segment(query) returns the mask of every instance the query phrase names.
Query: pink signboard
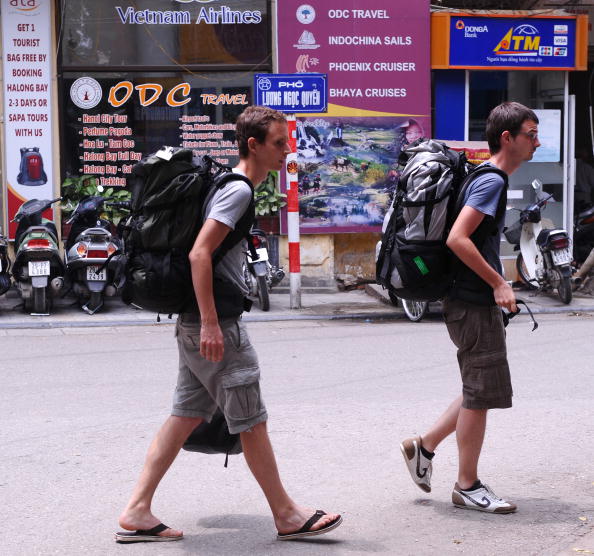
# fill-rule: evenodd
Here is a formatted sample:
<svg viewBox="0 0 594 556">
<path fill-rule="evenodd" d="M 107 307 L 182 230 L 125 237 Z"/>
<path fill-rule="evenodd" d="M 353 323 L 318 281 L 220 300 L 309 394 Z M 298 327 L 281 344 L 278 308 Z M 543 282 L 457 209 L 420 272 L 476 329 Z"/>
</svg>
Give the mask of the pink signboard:
<svg viewBox="0 0 594 556">
<path fill-rule="evenodd" d="M 278 7 L 278 71 L 282 73 L 320 72 L 328 75 L 329 113 L 298 118 L 297 135 L 300 204 L 300 229 L 302 233 L 363 232 L 380 231 L 382 219 L 399 175 L 398 157 L 404 145 L 421 136 L 431 136 L 430 119 L 429 0 L 368 0 L 363 3 L 353 0 L 311 0 L 307 3 L 297 0 L 283 0 Z"/>
</svg>

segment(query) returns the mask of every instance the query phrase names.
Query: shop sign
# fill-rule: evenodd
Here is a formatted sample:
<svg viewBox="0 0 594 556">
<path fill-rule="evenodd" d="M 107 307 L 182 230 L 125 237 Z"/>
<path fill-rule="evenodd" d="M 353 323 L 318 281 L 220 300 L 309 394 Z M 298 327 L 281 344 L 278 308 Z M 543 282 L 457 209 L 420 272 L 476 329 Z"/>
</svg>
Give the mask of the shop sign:
<svg viewBox="0 0 594 556">
<path fill-rule="evenodd" d="M 450 67 L 471 67 L 544 68 L 573 68 L 575 64 L 576 20 L 571 18 L 513 18 L 452 16 L 450 20 Z"/>
<path fill-rule="evenodd" d="M 256 74 L 254 80 L 254 87 L 256 98 L 256 104 L 269 107 L 285 113 L 318 113 L 327 111 L 327 76 L 323 74 Z"/>
<path fill-rule="evenodd" d="M 399 174 L 398 158 L 403 146 L 417 138 L 431 133 L 430 110 L 430 8 L 428 0 L 367 0 L 363 3 L 358 0 L 284 0 L 278 3 L 278 40 L 279 72 L 304 74 L 323 71 L 328 77 L 328 113 L 297 118 L 297 152 L 298 150 L 300 231 L 304 233 L 365 232 L 379 231 Z M 283 218 L 282 229 L 287 229 Z"/>
<path fill-rule="evenodd" d="M 1 0 L 1 28 L 3 39 L 3 79 L 5 151 L 5 178 L 3 185 L 3 197 L 7 202 L 7 219 L 10 223 L 8 230 L 9 238 L 14 239 L 16 224 L 11 221 L 22 203 L 33 198 L 48 199 L 53 197 L 53 153 L 51 108 L 52 104 L 51 85 L 51 0 Z M 51 209 L 43 215 L 51 218 Z"/>
<path fill-rule="evenodd" d="M 208 154 L 223 164 L 229 164 L 237 158 L 238 152 L 234 141 L 235 117 L 248 103 L 249 94 L 246 88 L 233 88 L 233 93 L 206 93 L 186 82 L 168 88 L 157 82 L 134 84 L 128 81 L 120 81 L 110 86 L 104 82 L 103 86 L 93 77 L 86 76 L 75 79 L 69 86 L 67 113 L 77 116 L 70 122 L 65 131 L 65 141 L 67 156 L 65 168 L 67 174 L 95 176 L 101 187 L 126 187 L 134 164 L 147 154 L 165 144 L 191 149 L 196 156 Z M 154 123 L 155 135 L 138 129 L 139 124 L 145 126 L 147 122 Z M 217 118 L 217 110 L 221 110 L 224 122 Z"/>
<path fill-rule="evenodd" d="M 62 68 L 101 67 L 159 66 L 190 66 L 198 64 L 259 64 L 264 72 L 268 65 L 270 27 L 267 0 L 191 0 L 78 0 L 63 3 L 60 31 L 65 39 L 61 44 Z"/>
<path fill-rule="evenodd" d="M 156 24 L 163 25 L 198 24 L 203 23 L 211 25 L 257 24 L 263 21 L 262 12 L 257 10 L 234 10 L 226 5 L 214 7 L 202 7 L 194 18 L 190 11 L 178 10 L 165 10 L 137 9 L 131 6 L 124 9 L 120 6 L 115 7 L 116 12 L 122 24 L 128 24 L 141 25 L 145 24 L 152 25 Z"/>
</svg>

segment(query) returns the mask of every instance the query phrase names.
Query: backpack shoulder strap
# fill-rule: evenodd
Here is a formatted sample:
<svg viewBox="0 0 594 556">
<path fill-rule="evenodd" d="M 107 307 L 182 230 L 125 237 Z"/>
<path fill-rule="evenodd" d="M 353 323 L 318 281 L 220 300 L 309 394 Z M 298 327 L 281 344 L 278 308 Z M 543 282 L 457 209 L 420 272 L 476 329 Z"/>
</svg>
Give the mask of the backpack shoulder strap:
<svg viewBox="0 0 594 556">
<path fill-rule="evenodd" d="M 228 183 L 232 181 L 242 181 L 248 184 L 253 194 L 254 187 L 250 179 L 245 176 L 238 173 L 232 172 L 225 172 L 215 177 L 214 182 L 215 187 L 219 189 L 223 187 Z"/>
<path fill-rule="evenodd" d="M 245 218 L 249 218 L 249 225 L 243 234 L 236 233 L 238 230 L 231 231 L 217 249 L 213 257 L 213 267 L 221 261 L 228 251 L 244 238 L 247 240 L 249 250 L 253 257 L 257 259 L 256 251 L 249 230 L 254 220 L 255 215 L 254 187 L 250 179 L 241 174 L 232 172 L 226 172 L 215 178 L 213 190 L 219 189 L 223 187 L 228 183 L 234 181 L 243 181 L 249 185 L 251 192 L 251 198 L 248 206 L 243 214 L 238 221 L 238 223 Z"/>
<path fill-rule="evenodd" d="M 500 214 L 502 203 L 504 212 L 507 201 L 508 178 L 507 174 L 498 168 L 491 166 L 480 166 L 467 175 L 460 186 L 455 212 L 456 216 L 462 209 L 464 205 L 464 199 L 465 195 L 473 181 L 478 177 L 485 174 L 492 173 L 500 175 L 504 181 L 504 187 L 500 196 L 496 214 L 496 219 Z"/>
</svg>

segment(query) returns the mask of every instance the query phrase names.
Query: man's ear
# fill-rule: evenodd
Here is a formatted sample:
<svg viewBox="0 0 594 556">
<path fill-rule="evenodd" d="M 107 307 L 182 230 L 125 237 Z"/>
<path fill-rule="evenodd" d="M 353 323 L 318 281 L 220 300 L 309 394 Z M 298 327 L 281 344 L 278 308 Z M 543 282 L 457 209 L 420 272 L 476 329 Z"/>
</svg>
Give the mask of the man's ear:
<svg viewBox="0 0 594 556">
<path fill-rule="evenodd" d="M 253 152 L 254 151 L 257 144 L 259 144 L 255 137 L 249 137 L 247 141 L 248 150 L 251 152 Z"/>
<path fill-rule="evenodd" d="M 511 141 L 512 137 L 511 133 L 507 130 L 506 130 L 504 131 L 503 131 L 500 137 L 501 141 L 501 144 L 505 143 L 509 143 Z"/>
</svg>

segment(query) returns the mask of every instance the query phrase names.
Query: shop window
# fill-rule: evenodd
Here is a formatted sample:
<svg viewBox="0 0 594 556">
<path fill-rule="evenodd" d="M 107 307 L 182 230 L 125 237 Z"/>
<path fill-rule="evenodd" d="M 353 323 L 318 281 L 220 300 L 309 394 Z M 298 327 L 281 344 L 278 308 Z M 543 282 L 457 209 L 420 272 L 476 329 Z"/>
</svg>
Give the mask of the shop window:
<svg viewBox="0 0 594 556">
<path fill-rule="evenodd" d="M 224 164 L 235 165 L 238 160 L 234 130 L 234 123 L 237 117 L 252 102 L 253 72 L 211 72 L 206 74 L 144 74 L 140 77 L 123 73 L 65 73 L 62 82 L 62 101 L 64 120 L 62 131 L 62 167 L 65 175 L 91 174 L 102 178 L 103 184 L 125 186 L 133 164 L 144 156 L 166 145 L 190 147 L 197 155 L 209 154 Z M 101 87 L 101 99 L 97 105 L 88 109 L 79 108 L 71 99 L 73 84 L 81 77 L 94 79 Z"/>
<path fill-rule="evenodd" d="M 175 0 L 133 0 L 125 2 L 121 0 L 63 0 L 61 4 L 60 27 L 61 34 L 60 47 L 62 68 L 87 67 L 120 68 L 178 66 L 182 69 L 202 64 L 251 65 L 270 65 L 270 43 L 269 2 L 265 0 L 228 0 L 224 2 L 210 3 Z"/>
</svg>

